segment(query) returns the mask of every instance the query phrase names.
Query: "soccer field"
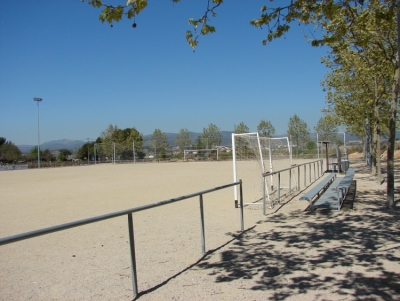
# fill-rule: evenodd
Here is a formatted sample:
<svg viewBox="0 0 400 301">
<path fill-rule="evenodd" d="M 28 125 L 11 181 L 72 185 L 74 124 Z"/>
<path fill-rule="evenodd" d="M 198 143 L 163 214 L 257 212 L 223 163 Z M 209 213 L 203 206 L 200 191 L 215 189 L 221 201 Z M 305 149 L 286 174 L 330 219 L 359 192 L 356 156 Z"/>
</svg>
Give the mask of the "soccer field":
<svg viewBox="0 0 400 301">
<path fill-rule="evenodd" d="M 0 218 L 0 236 L 4 237 L 156 202 L 200 191 L 233 182 L 232 162 L 198 162 L 194 163 L 170 163 L 102 165 L 0 172 L 1 207 Z M 64 300 L 101 299 L 107 300 L 130 299 L 132 292 L 127 216 L 116 218 L 1 246 L 0 279 L 1 300 L 19 300 L 23 299 L 44 300 L 60 299 Z M 134 222 L 139 290 L 144 290 L 161 282 L 198 259 L 201 253 L 199 201 L 198 197 L 133 214 Z M 233 187 L 204 195 L 206 250 L 214 248 L 227 241 L 227 236 L 240 230 L 240 220 L 239 209 L 234 208 Z M 259 217 L 262 211 L 252 212 Z"/>
<path fill-rule="evenodd" d="M 207 162 L 133 164 L 112 165 L 106 164 L 87 166 L 0 172 L 0 237 L 4 237 L 157 202 L 201 191 L 233 182 L 233 167 L 231 161 Z M 1 245 L 0 280 L 1 300 L 19 300 L 23 299 L 44 300 L 130 300 L 132 296 L 131 263 L 130 259 L 127 215 L 115 218 L 2 246 Z M 189 199 L 133 214 L 136 249 L 138 289 L 142 291 L 156 286 L 197 261 L 201 256 L 199 197 Z M 240 210 L 234 207 L 233 187 L 203 195 L 204 201 L 206 251 L 218 248 L 240 232 Z M 254 225 L 262 216 L 262 206 L 245 207 L 244 221 L 245 229 Z M 244 202 L 252 202 L 260 196 L 250 190 L 248 181 L 243 179 Z M 239 164 L 246 165 L 246 161 Z"/>
</svg>

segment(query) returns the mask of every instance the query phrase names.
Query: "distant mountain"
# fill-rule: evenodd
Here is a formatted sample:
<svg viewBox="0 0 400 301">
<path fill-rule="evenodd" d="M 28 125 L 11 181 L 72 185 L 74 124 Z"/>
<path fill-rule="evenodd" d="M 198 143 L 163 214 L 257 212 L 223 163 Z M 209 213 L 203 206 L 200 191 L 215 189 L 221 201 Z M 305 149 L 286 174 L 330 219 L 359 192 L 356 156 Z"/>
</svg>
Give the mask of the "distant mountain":
<svg viewBox="0 0 400 301">
<path fill-rule="evenodd" d="M 47 142 L 44 143 L 40 145 L 40 150 L 48 149 L 51 151 L 53 151 L 65 148 L 73 152 L 78 150 L 82 145 L 86 143 L 85 141 L 77 140 L 73 140 L 63 139 L 61 140 L 55 140 Z M 17 145 L 19 149 L 20 149 L 22 153 L 28 153 L 37 145 Z"/>
</svg>

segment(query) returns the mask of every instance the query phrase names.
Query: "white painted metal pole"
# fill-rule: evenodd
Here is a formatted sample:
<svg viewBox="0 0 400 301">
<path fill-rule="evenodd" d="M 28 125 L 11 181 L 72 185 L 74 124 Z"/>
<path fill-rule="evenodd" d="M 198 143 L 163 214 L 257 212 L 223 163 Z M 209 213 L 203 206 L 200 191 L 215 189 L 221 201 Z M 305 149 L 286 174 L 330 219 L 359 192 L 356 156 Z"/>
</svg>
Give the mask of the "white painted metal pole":
<svg viewBox="0 0 400 301">
<path fill-rule="evenodd" d="M 234 182 L 237 182 L 237 178 L 236 161 L 236 154 L 235 139 L 235 135 L 236 134 L 232 133 L 232 147 L 233 165 L 233 176 Z M 234 187 L 233 185 L 234 191 L 234 200 L 237 201 L 238 201 L 237 193 L 237 189 L 236 184 Z"/>
</svg>

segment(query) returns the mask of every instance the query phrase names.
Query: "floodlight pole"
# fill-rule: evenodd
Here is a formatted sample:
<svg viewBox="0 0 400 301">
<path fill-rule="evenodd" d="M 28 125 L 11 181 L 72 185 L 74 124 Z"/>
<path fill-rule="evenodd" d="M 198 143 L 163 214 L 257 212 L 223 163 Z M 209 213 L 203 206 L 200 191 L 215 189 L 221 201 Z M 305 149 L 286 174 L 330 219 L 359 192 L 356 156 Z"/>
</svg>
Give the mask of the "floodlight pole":
<svg viewBox="0 0 400 301">
<path fill-rule="evenodd" d="M 40 98 L 35 98 L 37 97 L 33 98 L 33 100 L 37 102 L 37 106 L 38 120 L 38 168 L 40 168 L 40 140 L 39 123 L 39 102 L 40 102 L 44 99 Z"/>
</svg>

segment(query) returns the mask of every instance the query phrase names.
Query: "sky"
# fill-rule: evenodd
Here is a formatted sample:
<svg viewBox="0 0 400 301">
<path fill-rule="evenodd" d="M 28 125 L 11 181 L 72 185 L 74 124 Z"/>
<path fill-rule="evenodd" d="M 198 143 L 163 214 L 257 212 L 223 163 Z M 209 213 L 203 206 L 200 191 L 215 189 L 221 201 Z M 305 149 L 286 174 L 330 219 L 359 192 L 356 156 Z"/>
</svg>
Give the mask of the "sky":
<svg viewBox="0 0 400 301">
<path fill-rule="evenodd" d="M 295 24 L 286 36 L 263 47 L 261 42 L 267 34 L 267 30 L 250 26 L 249 21 L 259 16 L 262 5 L 271 3 L 266 0 L 243 0 L 227 1 L 217 9 L 217 17 L 212 19 L 210 24 L 216 26 L 216 33 L 201 38 L 194 53 L 186 42 L 185 31 L 193 29 L 188 23 L 188 18 L 198 18 L 203 14 L 207 5 L 207 0 L 184 0 L 176 4 L 169 0 L 150 0 L 147 8 L 136 17 L 137 28 L 132 27 L 133 20 L 124 20 L 111 27 L 98 21 L 100 11 L 80 0 L 23 0 L 19 1 L 3 0 L 0 4 L 1 17 L 0 22 L 0 136 L 17 145 L 35 145 L 38 141 L 38 112 L 39 120 L 40 143 L 61 139 L 82 140 L 95 140 L 111 123 L 122 129 L 134 127 L 145 136 L 157 129 L 169 133 L 176 133 L 183 128 L 199 133 L 212 122 L 222 131 L 233 131 L 235 125 L 243 122 L 254 132 L 261 120 L 270 120 L 279 135 L 286 133 L 289 120 L 296 113 L 312 131 L 322 114 L 321 109 L 325 107 L 325 94 L 319 84 L 329 70 L 320 62 L 327 49 L 312 47 L 303 36 L 310 30 Z M 110 4 L 124 3 L 124 0 L 103 0 Z M 39 108 L 33 97 L 43 98 Z"/>
</svg>

